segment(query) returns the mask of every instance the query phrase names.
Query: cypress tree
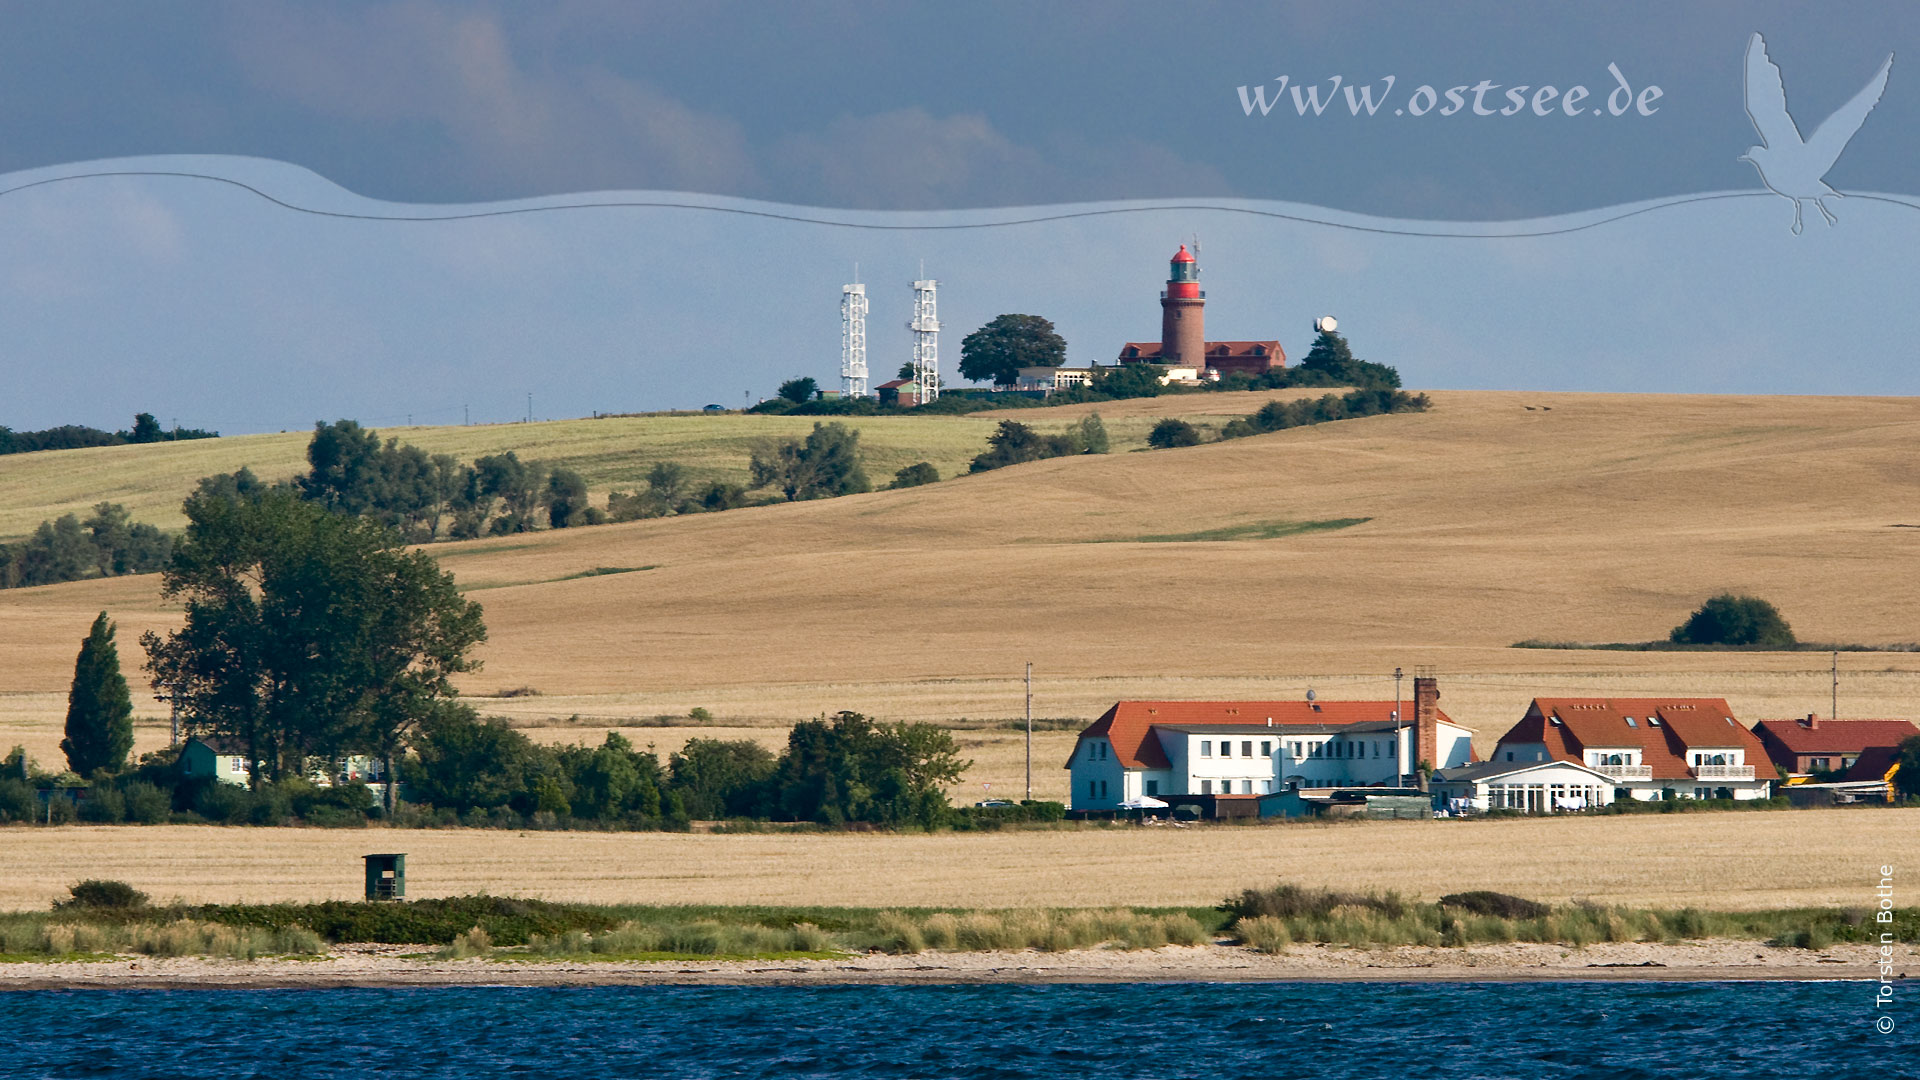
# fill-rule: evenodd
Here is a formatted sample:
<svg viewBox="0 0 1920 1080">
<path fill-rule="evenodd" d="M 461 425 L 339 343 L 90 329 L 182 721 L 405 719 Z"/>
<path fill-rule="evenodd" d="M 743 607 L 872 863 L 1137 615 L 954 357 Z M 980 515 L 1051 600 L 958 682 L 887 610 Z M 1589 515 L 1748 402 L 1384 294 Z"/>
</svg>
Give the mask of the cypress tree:
<svg viewBox="0 0 1920 1080">
<path fill-rule="evenodd" d="M 122 673 L 114 639 L 116 629 L 103 610 L 96 619 L 78 654 L 61 748 L 73 772 L 86 777 L 101 769 L 116 771 L 124 767 L 133 744 L 132 707 L 128 685 Z"/>
</svg>

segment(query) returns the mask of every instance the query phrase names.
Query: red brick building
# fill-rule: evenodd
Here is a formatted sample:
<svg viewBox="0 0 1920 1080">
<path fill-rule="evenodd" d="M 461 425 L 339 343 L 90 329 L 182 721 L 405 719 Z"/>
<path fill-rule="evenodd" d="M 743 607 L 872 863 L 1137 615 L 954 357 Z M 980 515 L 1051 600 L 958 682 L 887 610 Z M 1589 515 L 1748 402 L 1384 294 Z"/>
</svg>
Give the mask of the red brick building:
<svg viewBox="0 0 1920 1080">
<path fill-rule="evenodd" d="M 1204 320 L 1205 293 L 1200 289 L 1197 262 L 1183 244 L 1171 261 L 1169 279 L 1161 295 L 1162 337 L 1158 342 L 1125 342 L 1118 357 L 1120 363 L 1150 363 L 1167 367 L 1192 368 L 1199 377 L 1224 377 L 1237 372 L 1256 376 L 1270 369 L 1286 367 L 1286 357 L 1278 340 L 1205 341 Z"/>
<path fill-rule="evenodd" d="M 1790 774 L 1804 775 L 1816 772 L 1839 772 L 1851 769 L 1866 755 L 1884 761 L 1880 774 L 1891 765 L 1894 750 L 1904 739 L 1920 734 L 1920 727 L 1908 720 L 1836 720 L 1810 715 L 1804 718 L 1758 721 L 1753 730 L 1771 760 Z"/>
</svg>

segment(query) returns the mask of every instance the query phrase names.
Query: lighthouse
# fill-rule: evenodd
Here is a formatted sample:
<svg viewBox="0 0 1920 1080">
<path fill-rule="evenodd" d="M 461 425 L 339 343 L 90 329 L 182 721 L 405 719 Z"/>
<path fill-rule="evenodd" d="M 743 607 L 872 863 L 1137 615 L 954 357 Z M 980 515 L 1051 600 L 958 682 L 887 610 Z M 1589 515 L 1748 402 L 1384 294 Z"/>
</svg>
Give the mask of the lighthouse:
<svg viewBox="0 0 1920 1080">
<path fill-rule="evenodd" d="M 1124 343 L 1117 358 L 1120 364 L 1148 363 L 1164 368 L 1161 383 L 1227 380 L 1242 375 L 1252 380 L 1287 364 L 1285 353 L 1277 339 L 1206 341 L 1204 321 L 1205 294 L 1200 288 L 1198 265 L 1194 255 L 1182 244 L 1171 260 L 1169 278 L 1160 296 L 1162 311 L 1162 333 L 1159 341 Z"/>
<path fill-rule="evenodd" d="M 1205 295 L 1200 288 L 1197 261 L 1183 244 L 1171 260 L 1169 278 L 1161 295 L 1162 316 L 1161 361 L 1171 366 L 1204 368 L 1206 355 L 1204 322 Z"/>
</svg>

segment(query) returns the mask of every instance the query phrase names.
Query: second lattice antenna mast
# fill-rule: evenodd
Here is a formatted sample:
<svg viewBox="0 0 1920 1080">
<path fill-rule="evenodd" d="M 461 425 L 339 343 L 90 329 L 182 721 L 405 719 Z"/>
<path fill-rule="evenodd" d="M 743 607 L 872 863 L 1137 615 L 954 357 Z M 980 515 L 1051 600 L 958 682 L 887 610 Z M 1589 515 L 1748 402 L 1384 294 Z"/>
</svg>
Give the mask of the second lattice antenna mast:
<svg viewBox="0 0 1920 1080">
<path fill-rule="evenodd" d="M 912 363 L 919 404 L 923 404 L 938 399 L 940 384 L 937 341 L 939 328 L 936 304 L 936 280 L 923 278 L 913 282 L 914 299 L 913 318 L 907 325 L 914 335 Z"/>
</svg>

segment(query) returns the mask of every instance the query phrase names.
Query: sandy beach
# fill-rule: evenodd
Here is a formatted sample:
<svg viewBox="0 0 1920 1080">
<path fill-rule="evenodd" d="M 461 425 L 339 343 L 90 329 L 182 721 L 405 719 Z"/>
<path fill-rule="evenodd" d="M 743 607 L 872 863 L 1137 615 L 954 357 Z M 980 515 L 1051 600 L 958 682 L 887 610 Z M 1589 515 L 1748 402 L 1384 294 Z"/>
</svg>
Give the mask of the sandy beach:
<svg viewBox="0 0 1920 1080">
<path fill-rule="evenodd" d="M 229 960 L 127 957 L 115 961 L 0 964 L 0 990 L 73 989 L 230 989 L 469 986 L 748 985 L 1343 981 L 1784 980 L 1862 980 L 1878 978 L 1876 947 L 1846 943 L 1818 951 L 1772 947 L 1745 941 L 1711 940 L 1674 943 L 1610 943 L 1581 948 L 1519 943 L 1452 948 L 1406 946 L 1370 949 L 1298 944 L 1282 954 L 1266 955 L 1233 945 L 1177 946 L 1135 951 L 1098 949 L 1057 952 L 928 952 L 915 955 L 870 954 L 823 960 L 622 962 L 534 961 L 517 958 L 438 960 L 418 945 L 341 945 L 321 959 Z M 1894 952 L 1897 978 L 1920 972 L 1920 946 L 1901 945 Z"/>
</svg>

